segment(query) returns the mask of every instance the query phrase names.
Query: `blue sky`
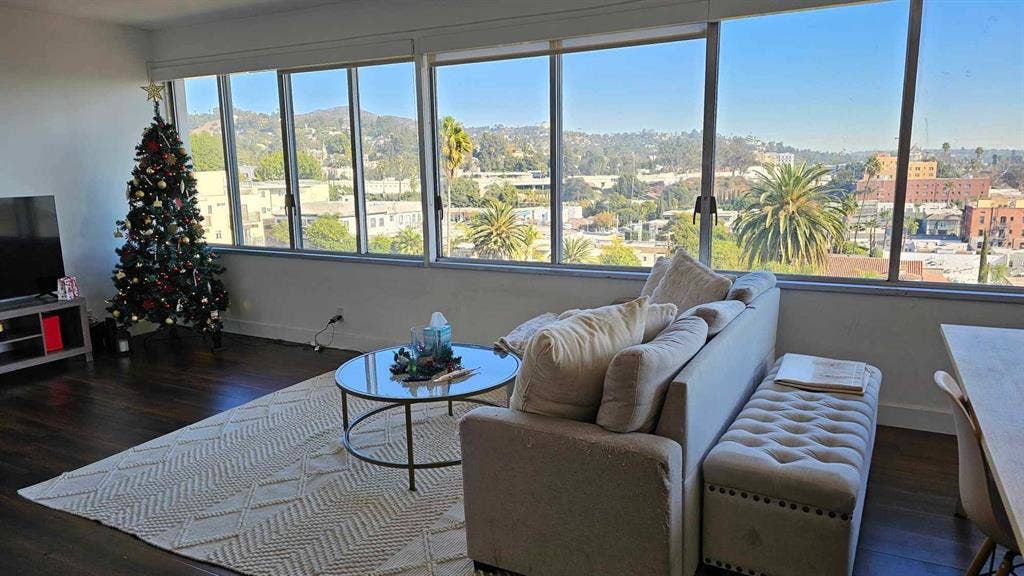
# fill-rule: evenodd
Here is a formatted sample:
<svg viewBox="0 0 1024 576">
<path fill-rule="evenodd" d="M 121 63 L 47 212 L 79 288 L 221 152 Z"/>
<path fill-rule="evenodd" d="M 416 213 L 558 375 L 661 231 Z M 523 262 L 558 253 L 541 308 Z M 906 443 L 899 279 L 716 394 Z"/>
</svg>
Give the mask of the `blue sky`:
<svg viewBox="0 0 1024 576">
<path fill-rule="evenodd" d="M 839 151 L 896 149 L 908 15 L 908 0 L 883 2 L 728 21 L 722 23 L 718 132 L 784 142 L 802 148 Z M 955 147 L 1024 148 L 1024 3 L 1020 0 L 926 0 L 913 143 L 935 149 L 947 140 Z M 704 41 L 694 41 L 568 54 L 563 61 L 565 128 L 595 132 L 648 130 L 675 131 L 700 129 L 702 113 Z M 537 57 L 437 68 L 439 114 L 452 114 L 469 126 L 535 124 L 548 120 L 548 58 Z M 362 108 L 378 114 L 416 115 L 412 63 L 360 68 Z M 293 92 L 296 112 L 342 104 L 347 94 L 344 72 L 333 71 L 294 75 Z M 235 106 L 269 112 L 277 107 L 276 76 L 272 73 L 236 74 L 232 79 Z M 191 110 L 210 110 L 217 98 L 213 80 L 188 82 L 187 97 Z"/>
</svg>

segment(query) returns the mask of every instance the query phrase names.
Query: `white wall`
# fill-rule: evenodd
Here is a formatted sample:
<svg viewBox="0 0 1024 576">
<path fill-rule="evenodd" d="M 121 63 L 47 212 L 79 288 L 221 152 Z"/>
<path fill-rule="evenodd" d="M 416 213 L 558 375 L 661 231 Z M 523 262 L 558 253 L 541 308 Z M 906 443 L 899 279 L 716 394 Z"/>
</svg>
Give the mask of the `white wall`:
<svg viewBox="0 0 1024 576">
<path fill-rule="evenodd" d="M 487 345 L 522 321 L 542 312 L 601 305 L 640 293 L 641 280 L 573 277 L 487 271 L 408 267 L 226 253 L 223 258 L 232 305 L 226 317 L 226 328 L 245 333 L 307 342 L 339 305 L 345 308 L 345 322 L 338 326 L 333 346 L 363 350 L 407 341 L 409 326 L 425 323 L 433 310 L 442 310 L 452 323 L 455 339 Z M 947 299 L 784 289 L 779 328 L 779 354 L 790 351 L 864 360 L 879 367 L 884 375 L 879 422 L 887 425 L 951 432 L 952 423 L 945 400 L 933 388 L 931 377 L 935 369 L 951 370 L 939 332 L 939 323 L 954 323 L 1024 327 L 1024 305 Z"/>
<path fill-rule="evenodd" d="M 104 300 L 114 292 L 109 276 L 116 257 L 114 250 L 120 242 L 112 237 L 115 220 L 126 214 L 125 185 L 133 165 L 134 148 L 152 112 L 139 87 L 147 82 L 146 61 L 150 45 L 148 35 L 141 31 L 65 17 L 0 7 L 0 188 L 2 196 L 55 195 L 66 271 L 78 277 L 79 284 L 97 316 L 103 313 Z"/>
</svg>

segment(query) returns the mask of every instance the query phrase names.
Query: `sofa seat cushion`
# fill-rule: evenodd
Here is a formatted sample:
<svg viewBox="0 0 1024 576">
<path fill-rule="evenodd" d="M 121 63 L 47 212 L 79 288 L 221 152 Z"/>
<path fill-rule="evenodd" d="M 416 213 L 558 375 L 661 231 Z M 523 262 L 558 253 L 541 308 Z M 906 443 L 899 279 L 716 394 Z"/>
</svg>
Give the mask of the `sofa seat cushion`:
<svg viewBox="0 0 1024 576">
<path fill-rule="evenodd" d="M 680 317 L 649 342 L 626 348 L 614 356 L 605 376 L 602 398 L 597 416 L 597 424 L 608 430 L 620 433 L 653 431 L 668 387 L 674 377 L 687 362 L 700 351 L 706 340 L 707 323 L 699 317 Z"/>
<path fill-rule="evenodd" d="M 866 481 L 873 439 L 881 374 L 877 367 L 867 366 L 868 375 L 864 395 L 812 392 L 774 383 L 779 365 L 777 361 L 773 368 L 704 462 L 703 469 L 705 483 L 778 498 L 845 514 L 852 514 L 857 504 L 859 490 Z"/>
<path fill-rule="evenodd" d="M 585 310 L 547 325 L 537 332 L 528 342 L 510 402 L 510 408 L 520 411 L 594 423 L 601 400 L 605 373 L 614 356 L 622 349 L 642 342 L 645 326 L 648 298 L 642 297 L 626 303 Z"/>
</svg>

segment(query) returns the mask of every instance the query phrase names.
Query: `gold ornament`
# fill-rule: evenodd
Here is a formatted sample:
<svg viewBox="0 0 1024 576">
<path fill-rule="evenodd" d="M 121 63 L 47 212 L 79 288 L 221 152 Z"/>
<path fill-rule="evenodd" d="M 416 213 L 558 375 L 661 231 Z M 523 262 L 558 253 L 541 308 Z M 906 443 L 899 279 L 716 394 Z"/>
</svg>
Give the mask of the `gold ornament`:
<svg viewBox="0 0 1024 576">
<path fill-rule="evenodd" d="M 123 279 L 126 275 L 123 271 L 118 271 L 116 275 L 116 278 L 119 280 Z"/>
<path fill-rule="evenodd" d="M 139 186 L 140 183 L 137 177 L 132 179 L 132 184 L 136 186 Z"/>
<path fill-rule="evenodd" d="M 144 218 L 144 224 L 150 224 L 152 221 L 152 219 L 148 216 Z"/>
<path fill-rule="evenodd" d="M 181 146 L 178 150 L 179 155 L 183 156 L 187 155 L 187 151 L 185 147 Z"/>
<path fill-rule="evenodd" d="M 150 236 L 155 232 L 151 229 L 146 229 L 148 230 L 144 230 L 143 233 L 146 236 Z"/>
<path fill-rule="evenodd" d="M 153 168 L 149 167 L 147 167 L 145 171 L 147 175 L 152 175 L 156 172 L 155 171 Z"/>
<path fill-rule="evenodd" d="M 164 98 L 162 93 L 165 88 L 165 86 L 161 84 L 157 84 L 151 80 L 149 84 L 150 85 L 141 87 L 147 94 L 147 101 L 152 101 L 157 102 Z"/>
<path fill-rule="evenodd" d="M 121 311 L 115 310 L 111 313 L 114 318 L 116 318 L 120 317 L 121 313 L 119 312 Z"/>
<path fill-rule="evenodd" d="M 130 318 L 131 318 L 131 321 L 136 322 L 139 320 L 138 316 L 133 314 Z"/>
<path fill-rule="evenodd" d="M 120 230 L 116 230 L 118 231 L 115 231 L 114 236 L 116 238 L 122 238 L 123 236 L 122 232 Z"/>
<path fill-rule="evenodd" d="M 166 182 L 163 180 L 161 180 L 157 182 L 157 187 L 160 189 L 165 189 L 167 186 Z"/>
<path fill-rule="evenodd" d="M 206 304 L 208 303 L 208 299 L 207 297 L 203 297 L 201 300 L 201 303 Z"/>
<path fill-rule="evenodd" d="M 184 235 L 181 239 L 181 243 L 184 244 L 189 244 L 190 242 L 190 241 L 189 237 L 185 236 Z"/>
<path fill-rule="evenodd" d="M 168 325 L 173 325 L 174 323 L 174 319 L 170 317 L 168 317 L 167 319 L 166 317 L 165 323 Z"/>
<path fill-rule="evenodd" d="M 167 164 L 171 165 L 175 165 L 177 162 L 177 158 L 173 153 L 169 153 L 167 158 L 166 160 Z"/>
<path fill-rule="evenodd" d="M 142 198 L 146 195 L 145 194 L 142 190 L 139 190 L 135 192 L 135 196 L 138 198 Z"/>
<path fill-rule="evenodd" d="M 162 208 L 163 204 L 161 200 L 158 198 L 157 200 L 156 198 L 152 204 L 153 209 L 154 208 Z"/>
<path fill-rule="evenodd" d="M 138 284 L 140 280 L 139 279 L 138 277 L 132 277 L 131 282 L 133 284 Z"/>
</svg>

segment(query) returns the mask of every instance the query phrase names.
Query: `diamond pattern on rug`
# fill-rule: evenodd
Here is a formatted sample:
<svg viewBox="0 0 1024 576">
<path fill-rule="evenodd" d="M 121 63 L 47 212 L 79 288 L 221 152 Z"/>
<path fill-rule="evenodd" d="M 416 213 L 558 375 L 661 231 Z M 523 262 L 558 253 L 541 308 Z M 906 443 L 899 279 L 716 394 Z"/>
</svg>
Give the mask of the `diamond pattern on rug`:
<svg viewBox="0 0 1024 576">
<path fill-rule="evenodd" d="M 252 575 L 465 575 L 473 572 L 465 550 L 460 467 L 419 470 L 416 474 L 418 492 L 408 492 L 406 470 L 374 466 L 350 456 L 341 444 L 341 398 L 331 372 L 291 386 L 84 467 L 19 491 L 27 499 L 120 529 L 166 550 Z M 474 405 L 456 402 L 454 416 L 448 416 L 446 402 L 413 405 L 415 461 L 458 459 L 457 420 Z M 382 459 L 401 461 L 406 456 L 404 414 L 398 409 L 383 412 L 362 422 L 352 434 L 352 443 L 360 450 Z M 352 418 L 378 407 L 378 403 L 349 397 Z M 483 396 L 493 402 L 505 402 L 504 389 Z"/>
</svg>

